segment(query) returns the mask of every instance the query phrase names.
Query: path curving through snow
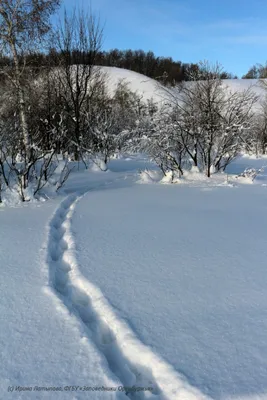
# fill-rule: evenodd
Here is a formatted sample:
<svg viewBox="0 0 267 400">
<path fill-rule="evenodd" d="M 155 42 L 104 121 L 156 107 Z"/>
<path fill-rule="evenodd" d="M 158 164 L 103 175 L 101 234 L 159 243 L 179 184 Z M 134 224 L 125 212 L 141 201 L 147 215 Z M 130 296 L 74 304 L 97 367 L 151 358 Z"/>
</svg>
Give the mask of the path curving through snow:
<svg viewBox="0 0 267 400">
<path fill-rule="evenodd" d="M 203 393 L 217 400 L 241 399 L 256 395 L 266 397 L 267 389 L 267 343 L 265 334 L 267 323 L 266 294 L 267 281 L 266 268 L 266 227 L 267 223 L 266 204 L 266 187 L 259 184 L 234 187 L 185 187 L 178 185 L 143 184 L 117 189 L 112 188 L 105 192 L 94 192 L 83 197 L 75 211 L 72 225 L 76 240 L 79 268 L 84 277 L 101 289 L 121 320 L 125 320 L 138 339 L 150 348 Z M 155 380 L 159 386 L 160 378 Z"/>
<path fill-rule="evenodd" d="M 72 219 L 75 206 L 83 196 L 71 194 L 62 202 L 56 211 L 49 225 L 47 262 L 49 268 L 50 284 L 56 295 L 70 312 L 75 314 L 84 327 L 88 339 L 94 343 L 101 355 L 105 358 L 110 370 L 125 389 L 125 397 L 134 400 L 200 400 L 208 398 L 189 385 L 172 367 L 164 361 L 138 339 L 125 321 L 121 319 L 100 290 L 81 275 L 76 256 L 76 246 L 72 231 Z"/>
</svg>

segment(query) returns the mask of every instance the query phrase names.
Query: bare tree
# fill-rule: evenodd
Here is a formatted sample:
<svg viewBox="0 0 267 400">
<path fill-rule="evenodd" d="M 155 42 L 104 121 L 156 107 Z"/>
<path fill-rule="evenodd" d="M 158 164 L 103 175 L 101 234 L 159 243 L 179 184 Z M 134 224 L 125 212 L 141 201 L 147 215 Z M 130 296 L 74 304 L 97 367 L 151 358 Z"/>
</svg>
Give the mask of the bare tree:
<svg viewBox="0 0 267 400">
<path fill-rule="evenodd" d="M 20 127 L 23 141 L 25 164 L 27 164 L 31 157 L 31 139 L 29 133 L 27 115 L 27 105 L 25 96 L 24 85 L 26 62 L 26 56 L 33 48 L 37 46 L 38 41 L 47 34 L 50 28 L 49 19 L 59 5 L 60 0 L 0 0 L 0 48 L 1 54 L 6 56 L 12 60 L 11 64 L 5 66 L 1 68 L 1 73 L 6 75 L 12 83 L 17 93 L 20 122 Z M 27 185 L 26 179 L 23 184 L 25 189 Z"/>
<path fill-rule="evenodd" d="M 229 163 L 235 158 L 244 146 L 249 130 L 252 125 L 253 117 L 253 107 L 257 100 L 257 96 L 249 89 L 240 93 L 236 92 L 231 93 L 229 89 L 223 83 L 221 79 L 221 67 L 217 64 L 212 66 L 207 62 L 203 62 L 190 79 L 192 82 L 187 82 L 176 95 L 173 95 L 173 111 L 177 114 L 176 119 L 176 124 L 179 128 L 179 134 L 185 150 L 194 165 L 204 170 L 209 178 L 213 168 L 215 171 L 224 170 Z"/>
<path fill-rule="evenodd" d="M 101 48 L 103 32 L 99 21 L 91 12 L 87 13 L 80 11 L 78 12 L 74 11 L 70 16 L 65 12 L 63 23 L 60 24 L 55 33 L 55 40 L 54 44 L 59 54 L 59 68 L 55 69 L 55 77 L 65 104 L 64 107 L 67 115 L 69 131 L 70 132 L 76 160 L 81 155 L 80 153 L 82 138 L 86 133 L 86 124 L 85 111 L 88 110 L 90 103 L 102 84 L 103 78 L 98 69 L 94 66 L 97 55 Z"/>
<path fill-rule="evenodd" d="M 260 107 L 257 111 L 257 113 L 254 118 L 253 124 L 253 128 L 250 133 L 252 133 L 248 137 L 246 142 L 246 146 L 245 150 L 249 153 L 252 153 L 257 155 L 265 155 L 267 148 L 267 100 L 266 97 L 260 105 Z"/>
<path fill-rule="evenodd" d="M 184 169 L 194 165 L 210 177 L 212 172 L 217 172 L 225 169 L 228 164 L 245 148 L 252 133 L 254 114 L 254 106 L 258 98 L 251 89 L 240 92 L 231 92 L 223 83 L 221 79 L 221 67 L 204 62 L 200 64 L 190 78 L 191 82 L 186 82 L 174 90 L 165 88 L 166 94 L 165 105 L 152 116 L 141 123 L 135 133 L 129 137 L 126 146 L 134 150 L 147 152 L 154 160 L 164 173 L 171 172 L 175 177 L 183 175 Z"/>
<path fill-rule="evenodd" d="M 5 78 L 1 80 L 3 91 L 0 102 L 0 160 L 1 190 L 8 188 L 17 190 L 22 201 L 30 199 L 31 195 L 37 195 L 53 175 L 58 162 L 54 159 L 56 152 L 56 144 L 58 140 L 63 140 L 66 131 L 62 111 L 58 107 L 57 97 L 55 91 L 51 84 L 49 71 L 45 71 L 37 77 L 28 63 L 28 57 L 33 47 L 39 44 L 49 30 L 49 17 L 59 3 L 58 1 L 42 1 L 38 2 L 14 1 L 2 1 L 0 5 L 0 16 L 2 24 L 0 31 L 1 46 L 2 52 L 9 57 L 10 63 L 1 67 L 1 76 Z M 63 184 L 69 172 L 65 170 L 60 179 Z M 31 191 L 27 192 L 28 184 L 31 184 Z"/>
</svg>

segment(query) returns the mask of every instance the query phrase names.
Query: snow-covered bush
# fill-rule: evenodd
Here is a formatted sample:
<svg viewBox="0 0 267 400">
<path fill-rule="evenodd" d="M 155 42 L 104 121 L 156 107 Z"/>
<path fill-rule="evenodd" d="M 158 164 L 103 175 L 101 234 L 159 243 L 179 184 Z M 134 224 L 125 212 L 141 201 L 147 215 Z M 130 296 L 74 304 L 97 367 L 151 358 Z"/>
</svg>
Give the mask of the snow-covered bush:
<svg viewBox="0 0 267 400">
<path fill-rule="evenodd" d="M 194 77 L 194 82 L 184 85 L 176 100 L 177 113 L 178 113 L 177 119 L 179 124 L 182 140 L 187 154 L 194 164 L 204 171 L 209 178 L 213 170 L 216 171 L 225 170 L 226 166 L 237 156 L 243 148 L 247 138 L 251 133 L 254 115 L 252 111 L 253 104 L 256 102 L 257 98 L 251 90 L 247 90 L 243 92 L 232 92 L 223 86 L 220 76 L 221 69 L 219 65 L 212 66 L 205 62 L 200 64 L 200 68 Z"/>
<path fill-rule="evenodd" d="M 251 168 L 247 168 L 241 173 L 236 177 L 237 179 L 242 178 L 244 178 L 249 181 L 253 182 L 257 176 L 263 172 L 264 172 L 264 167 L 263 167 L 259 169 Z"/>
<path fill-rule="evenodd" d="M 140 171 L 139 172 L 139 178 L 138 183 L 155 183 L 159 182 L 162 177 L 162 175 L 159 171 L 144 169 L 146 170 Z"/>
<path fill-rule="evenodd" d="M 148 115 L 140 121 L 136 129 L 132 131 L 125 146 L 133 150 L 148 153 L 165 175 L 171 172 L 179 177 L 183 176 L 184 170 L 190 169 L 193 165 L 210 177 L 213 172 L 224 171 L 230 162 L 234 160 L 245 147 L 253 131 L 254 114 L 252 110 L 257 98 L 250 89 L 241 93 L 237 92 L 232 93 L 226 88 L 222 86 L 221 75 L 219 65 L 211 66 L 207 63 L 202 63 L 195 76 L 191 78 L 192 82 L 183 85 L 175 92 L 169 92 L 169 105 L 162 107 L 152 116 Z"/>
</svg>

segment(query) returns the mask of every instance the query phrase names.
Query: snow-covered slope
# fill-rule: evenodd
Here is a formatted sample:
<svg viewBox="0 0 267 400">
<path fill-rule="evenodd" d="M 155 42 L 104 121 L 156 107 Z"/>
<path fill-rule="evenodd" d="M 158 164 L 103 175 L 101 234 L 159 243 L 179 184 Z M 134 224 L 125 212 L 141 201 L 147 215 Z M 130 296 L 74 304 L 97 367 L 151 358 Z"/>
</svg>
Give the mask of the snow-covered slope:
<svg viewBox="0 0 267 400">
<path fill-rule="evenodd" d="M 118 83 L 121 81 L 127 82 L 129 89 L 141 95 L 144 101 L 150 100 L 152 97 L 156 102 L 160 102 L 168 96 L 168 94 L 163 85 L 153 79 L 146 76 L 133 71 L 128 70 L 114 67 L 101 67 L 101 71 L 106 75 L 108 87 L 112 93 L 115 89 Z"/>
<path fill-rule="evenodd" d="M 160 83 L 153 79 L 141 74 L 129 70 L 113 67 L 101 67 L 101 70 L 106 74 L 107 78 L 108 86 L 111 91 L 114 91 L 119 81 L 123 80 L 129 84 L 129 89 L 142 95 L 145 101 L 152 98 L 157 102 L 160 102 L 169 97 L 168 92 L 172 92 L 172 88 L 167 90 Z M 259 102 L 263 99 L 266 93 L 262 85 L 259 80 L 253 79 L 230 79 L 223 81 L 223 85 L 231 91 L 236 91 L 241 92 L 250 88 L 259 96 Z"/>
<path fill-rule="evenodd" d="M 258 98 L 257 102 L 254 106 L 255 111 L 259 110 L 260 107 L 267 94 L 267 85 L 265 86 L 267 82 L 267 80 L 265 80 L 264 85 L 260 80 L 252 79 L 231 79 L 229 80 L 225 80 L 224 79 L 223 84 L 229 91 L 234 92 L 242 92 L 246 90 L 250 89 L 256 94 Z"/>
<path fill-rule="evenodd" d="M 262 97 L 265 95 L 265 91 L 262 84 L 261 84 L 260 80 L 254 79 L 231 79 L 227 80 L 223 80 L 224 85 L 228 86 L 232 91 L 241 91 L 249 89 L 247 88 L 252 88 L 255 93 L 259 96 Z"/>
</svg>

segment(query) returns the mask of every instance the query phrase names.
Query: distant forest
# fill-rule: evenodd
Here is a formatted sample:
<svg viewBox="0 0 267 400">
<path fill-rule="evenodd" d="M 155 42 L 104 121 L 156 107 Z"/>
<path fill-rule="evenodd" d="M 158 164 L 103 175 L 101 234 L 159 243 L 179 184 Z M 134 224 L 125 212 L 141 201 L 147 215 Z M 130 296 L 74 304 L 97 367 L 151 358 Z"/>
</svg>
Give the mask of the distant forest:
<svg viewBox="0 0 267 400">
<path fill-rule="evenodd" d="M 100 52 L 97 57 L 97 64 L 103 66 L 110 66 L 128 69 L 145 75 L 151 78 L 158 80 L 164 84 L 175 85 L 176 82 L 186 81 L 191 80 L 192 75 L 196 76 L 196 73 L 199 68 L 198 64 L 192 63 L 184 63 L 180 61 L 175 61 L 170 57 L 157 57 L 152 51 L 146 52 L 142 50 L 123 50 L 113 49 L 109 51 Z M 229 79 L 238 78 L 225 71 L 221 73 L 221 79 Z"/>
<path fill-rule="evenodd" d="M 253 65 L 249 70 L 242 78 L 243 79 L 266 79 L 267 77 L 267 62 L 265 65 L 259 64 Z"/>
<path fill-rule="evenodd" d="M 94 65 L 102 66 L 115 67 L 127 69 L 142 74 L 159 81 L 165 85 L 169 85 L 173 86 L 178 82 L 192 80 L 192 76 L 195 76 L 199 69 L 199 64 L 193 63 L 184 63 L 181 61 L 175 61 L 170 57 L 158 57 L 151 51 L 146 52 L 142 50 L 125 50 L 114 49 L 107 51 L 100 51 L 95 54 L 88 53 L 82 54 L 77 51 L 72 51 L 69 55 L 69 60 L 71 64 L 85 64 L 92 65 L 92 60 Z M 26 65 L 30 65 L 37 71 L 46 65 L 55 66 L 60 65 L 61 59 L 65 59 L 65 55 L 58 53 L 55 49 L 51 49 L 47 54 L 41 53 L 34 53 L 26 56 Z M 267 65 L 256 64 L 249 69 L 246 74 L 242 76 L 242 79 L 258 79 L 267 78 Z M 220 75 L 221 79 L 237 79 L 238 77 L 226 71 L 222 71 Z M 0 67 L 12 62 L 3 56 L 0 60 Z M 25 62 L 24 58 L 20 63 L 22 64 Z"/>
<path fill-rule="evenodd" d="M 178 82 L 192 80 L 192 76 L 195 76 L 199 69 L 199 65 L 194 63 L 184 63 L 180 61 L 175 61 L 170 57 L 158 57 L 151 51 L 146 52 L 142 50 L 123 50 L 113 49 L 108 51 L 100 51 L 95 54 L 88 53 L 82 54 L 77 51 L 72 51 L 69 55 L 70 64 L 85 64 L 92 65 L 92 60 L 95 65 L 122 68 L 143 74 L 151 78 L 155 79 L 164 84 L 173 86 Z M 40 53 L 28 54 L 26 64 L 37 71 L 46 65 L 55 66 L 60 65 L 60 60 L 65 58 L 65 54 L 60 55 L 55 49 L 51 49 L 48 54 Z M 223 70 L 221 74 L 221 79 L 235 79 L 238 77 Z M 1 58 L 0 65 L 8 65 L 7 59 Z M 25 59 L 20 61 L 23 65 Z"/>
</svg>

